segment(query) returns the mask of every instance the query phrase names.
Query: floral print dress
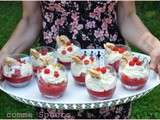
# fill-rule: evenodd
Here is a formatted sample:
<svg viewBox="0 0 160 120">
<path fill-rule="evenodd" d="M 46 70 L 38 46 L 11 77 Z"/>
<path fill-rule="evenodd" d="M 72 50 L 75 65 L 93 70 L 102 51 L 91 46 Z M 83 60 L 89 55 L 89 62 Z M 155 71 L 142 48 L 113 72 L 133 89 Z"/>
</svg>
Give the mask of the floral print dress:
<svg viewBox="0 0 160 120">
<path fill-rule="evenodd" d="M 55 47 L 56 43 L 55 39 L 57 35 L 67 35 L 71 40 L 80 42 L 81 48 L 86 48 L 90 49 L 95 48 L 103 48 L 103 44 L 107 42 L 109 42 L 123 44 L 125 43 L 123 39 L 122 40 L 119 31 L 117 21 L 117 11 L 116 13 L 118 2 L 114 1 L 42 1 L 41 3 L 43 23 L 42 35 L 42 39 L 40 41 L 41 44 L 44 45 Z M 101 119 L 106 118 L 127 118 L 129 113 L 130 107 L 130 103 L 129 103 L 121 105 L 110 108 L 105 108 L 89 110 L 56 110 L 48 109 L 50 110 L 37 108 L 39 118 L 59 118 L 57 119 L 66 118 L 97 118 Z"/>
</svg>

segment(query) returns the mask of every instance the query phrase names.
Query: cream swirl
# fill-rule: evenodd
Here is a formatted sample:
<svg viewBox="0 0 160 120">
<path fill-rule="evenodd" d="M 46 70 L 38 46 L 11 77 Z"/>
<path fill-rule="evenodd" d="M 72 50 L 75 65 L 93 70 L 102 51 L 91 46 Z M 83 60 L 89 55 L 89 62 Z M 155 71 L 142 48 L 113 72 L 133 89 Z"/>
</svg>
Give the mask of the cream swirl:
<svg viewBox="0 0 160 120">
<path fill-rule="evenodd" d="M 39 73 L 38 74 L 38 78 L 42 78 L 46 83 L 54 84 L 58 84 L 63 82 L 67 82 L 67 79 L 65 71 L 62 70 L 57 67 L 51 66 L 53 65 L 49 65 Z M 59 76 L 57 77 L 54 76 L 55 71 L 58 72 Z M 45 71 L 47 68 L 50 72 L 47 74 L 46 75 Z"/>
<path fill-rule="evenodd" d="M 83 73 L 86 73 L 88 69 L 90 69 L 96 67 L 97 63 L 96 63 L 95 59 L 92 61 L 89 56 L 86 56 L 82 61 L 80 64 L 75 63 L 77 62 L 72 62 L 71 67 L 71 71 L 74 76 L 80 76 L 82 72 Z M 84 61 L 87 60 L 90 62 L 87 64 L 85 64 Z"/>
<path fill-rule="evenodd" d="M 27 63 L 22 63 L 15 65 L 10 65 L 12 66 L 6 65 L 4 65 L 3 68 L 3 75 L 7 77 L 12 77 L 13 74 L 16 74 L 16 70 L 20 71 L 20 73 L 18 77 L 25 77 L 29 75 L 32 75 L 33 73 L 32 65 L 31 64 L 26 62 Z"/>
<path fill-rule="evenodd" d="M 80 50 L 81 49 L 73 44 L 72 44 L 68 46 L 62 46 L 57 49 L 57 57 L 58 57 L 60 61 L 65 62 L 71 62 L 72 60 L 72 56 L 75 55 L 80 55 L 81 54 Z M 70 47 L 72 48 L 72 51 L 70 51 L 66 50 Z M 62 51 L 65 51 L 66 53 L 64 55 Z"/>
<path fill-rule="evenodd" d="M 104 73 L 106 74 L 101 74 L 101 78 L 100 79 L 94 78 L 89 74 L 87 74 L 86 79 L 86 87 L 89 89 L 99 92 L 103 92 L 105 90 L 106 91 L 112 89 L 116 87 L 116 77 L 110 73 Z"/>
<path fill-rule="evenodd" d="M 31 56 L 33 65 L 36 66 L 46 66 L 48 64 L 55 63 L 56 61 L 55 56 L 53 52 L 48 52 L 48 53 L 44 55 L 40 54 L 41 55 L 37 58 L 36 58 L 33 56 Z"/>
<path fill-rule="evenodd" d="M 148 76 L 148 70 L 144 65 L 140 66 L 136 65 L 132 66 L 126 65 L 126 66 L 122 72 L 123 73 L 132 79 L 134 78 L 138 78 L 139 79 L 144 78 Z"/>
<path fill-rule="evenodd" d="M 109 54 L 106 54 L 105 59 L 107 63 L 111 63 L 111 64 L 118 60 L 120 60 L 122 58 L 122 54 L 121 54 L 118 52 L 113 52 Z"/>
</svg>

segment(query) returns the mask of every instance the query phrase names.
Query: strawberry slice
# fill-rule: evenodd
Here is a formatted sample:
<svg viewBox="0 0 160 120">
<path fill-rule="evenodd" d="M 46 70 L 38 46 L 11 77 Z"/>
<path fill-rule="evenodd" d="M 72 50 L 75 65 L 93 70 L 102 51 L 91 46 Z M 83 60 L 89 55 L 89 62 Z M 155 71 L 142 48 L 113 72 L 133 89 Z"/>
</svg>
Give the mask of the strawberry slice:
<svg viewBox="0 0 160 120">
<path fill-rule="evenodd" d="M 45 74 L 49 74 L 50 72 L 50 70 L 49 69 L 45 69 L 44 72 Z"/>
<path fill-rule="evenodd" d="M 142 62 L 138 60 L 136 63 L 136 65 L 141 66 L 142 64 Z"/>
<path fill-rule="evenodd" d="M 102 67 L 101 70 L 101 71 L 103 74 L 106 73 L 107 70 L 106 67 Z"/>
<path fill-rule="evenodd" d="M 58 71 L 54 71 L 54 77 L 58 78 L 59 76 L 59 72 Z"/>
<path fill-rule="evenodd" d="M 94 57 L 92 55 L 90 58 L 91 61 L 94 61 Z"/>
<path fill-rule="evenodd" d="M 123 53 L 127 50 L 124 48 L 118 48 L 118 52 L 121 53 Z"/>
<path fill-rule="evenodd" d="M 68 47 L 67 50 L 68 51 L 70 52 L 74 49 L 72 47 Z"/>
<path fill-rule="evenodd" d="M 84 64 L 86 65 L 89 64 L 89 60 L 84 60 Z"/>
<path fill-rule="evenodd" d="M 82 55 L 81 58 L 82 61 L 86 56 L 87 55 Z"/>
<path fill-rule="evenodd" d="M 66 55 L 66 51 L 64 50 L 63 49 L 61 53 L 64 55 Z"/>
<path fill-rule="evenodd" d="M 129 79 L 129 77 L 124 74 L 123 73 L 121 79 L 124 81 L 128 81 Z"/>
<path fill-rule="evenodd" d="M 138 57 L 133 57 L 133 61 L 136 62 L 138 61 Z"/>
<path fill-rule="evenodd" d="M 135 64 L 135 62 L 134 61 L 130 61 L 129 64 L 129 66 L 134 66 Z"/>
</svg>

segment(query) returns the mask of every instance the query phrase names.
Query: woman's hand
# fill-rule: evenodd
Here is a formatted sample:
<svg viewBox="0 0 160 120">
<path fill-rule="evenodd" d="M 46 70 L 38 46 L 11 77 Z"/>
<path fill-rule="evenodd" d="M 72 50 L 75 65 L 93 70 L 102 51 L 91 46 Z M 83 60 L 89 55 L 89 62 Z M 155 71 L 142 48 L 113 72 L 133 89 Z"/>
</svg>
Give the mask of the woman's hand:
<svg viewBox="0 0 160 120">
<path fill-rule="evenodd" d="M 153 49 L 150 53 L 151 60 L 150 67 L 152 69 L 158 73 L 160 76 L 160 47 L 157 47 Z"/>
<path fill-rule="evenodd" d="M 0 51 L 0 81 L 2 81 L 2 67 L 4 59 L 8 56 L 8 54 L 4 52 Z"/>
</svg>

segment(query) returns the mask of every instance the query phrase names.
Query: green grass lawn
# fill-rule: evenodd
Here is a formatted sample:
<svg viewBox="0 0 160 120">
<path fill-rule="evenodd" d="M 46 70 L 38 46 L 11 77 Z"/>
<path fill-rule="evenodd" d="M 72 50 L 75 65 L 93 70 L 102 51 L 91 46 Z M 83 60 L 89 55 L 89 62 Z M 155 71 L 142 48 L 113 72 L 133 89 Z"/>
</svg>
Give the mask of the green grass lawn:
<svg viewBox="0 0 160 120">
<path fill-rule="evenodd" d="M 21 16 L 21 6 L 20 2 L 0 2 L 0 47 L 1 47 L 5 44 L 12 32 L 19 20 Z M 158 87 L 155 89 L 149 94 L 133 102 L 133 109 L 131 114 L 131 118 L 160 118 L 160 102 L 159 104 L 160 96 L 160 87 Z M 137 2 L 138 13 L 145 24 L 151 31 L 151 32 L 159 38 L 160 36 L 160 15 L 159 17 L 160 11 L 160 2 Z M 0 118 L 6 118 L 8 113 L 24 113 L 33 114 L 29 117 L 32 118 L 36 118 L 35 109 L 35 108 L 28 105 L 23 104 L 14 100 L 6 94 L 0 91 Z M 134 48 L 136 52 L 137 50 L 138 49 Z"/>
</svg>

